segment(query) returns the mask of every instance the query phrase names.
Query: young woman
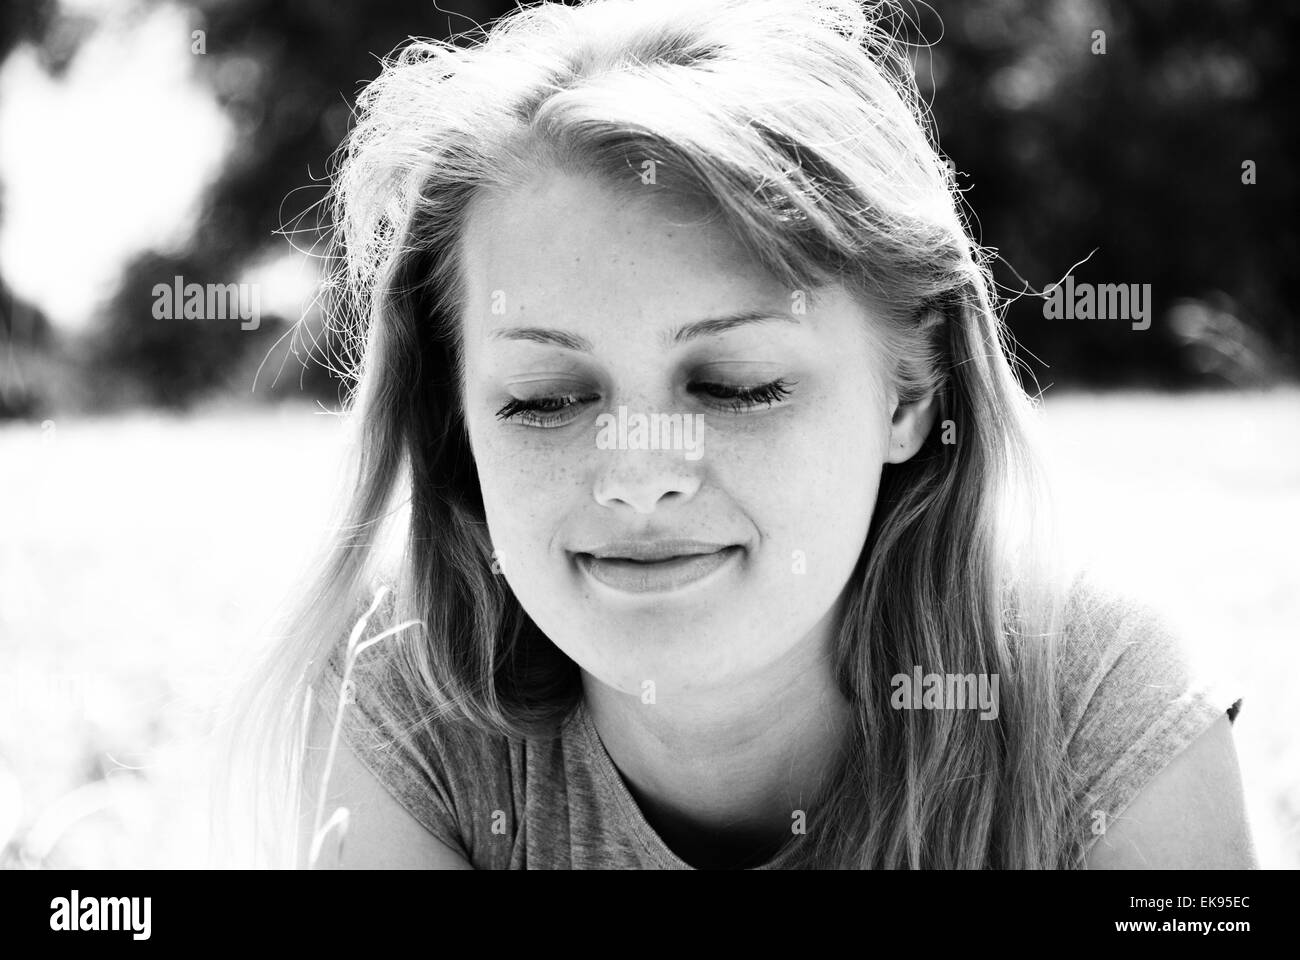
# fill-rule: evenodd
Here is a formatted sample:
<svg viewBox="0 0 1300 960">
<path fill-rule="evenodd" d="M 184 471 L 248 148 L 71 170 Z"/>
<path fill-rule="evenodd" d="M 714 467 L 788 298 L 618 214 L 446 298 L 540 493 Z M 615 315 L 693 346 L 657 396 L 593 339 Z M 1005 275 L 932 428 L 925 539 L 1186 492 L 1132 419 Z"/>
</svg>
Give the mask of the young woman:
<svg viewBox="0 0 1300 960">
<path fill-rule="evenodd" d="M 968 236 L 945 161 L 935 151 L 890 10 L 831 0 L 597 1 L 574 7 L 545 4 L 514 12 L 471 45 L 414 42 L 365 91 L 333 185 L 341 260 L 337 314 L 353 337 L 358 465 L 342 532 L 296 617 L 260 672 L 240 743 L 253 744 L 270 813 L 298 810 L 275 861 L 316 865 L 511 868 L 664 867 L 1023 868 L 1250 865 L 1253 860 L 1230 733 L 1235 707 L 1193 680 L 1169 634 L 1141 609 L 1055 572 L 1029 438 L 1033 407 L 1016 381 L 982 253 Z"/>
</svg>

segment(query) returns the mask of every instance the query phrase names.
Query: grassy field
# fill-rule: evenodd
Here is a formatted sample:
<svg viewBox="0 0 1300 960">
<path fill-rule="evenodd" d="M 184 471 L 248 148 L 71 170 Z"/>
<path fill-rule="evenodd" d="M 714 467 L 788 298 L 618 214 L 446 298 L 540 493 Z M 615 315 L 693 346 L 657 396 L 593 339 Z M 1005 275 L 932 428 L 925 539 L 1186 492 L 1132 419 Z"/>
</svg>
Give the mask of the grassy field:
<svg viewBox="0 0 1300 960">
<path fill-rule="evenodd" d="M 339 421 L 305 407 L 272 411 L 212 412 L 184 419 L 152 415 L 0 427 L 0 866 L 189 867 L 208 863 L 208 779 L 212 711 L 233 670 L 256 649 L 260 635 L 321 537 L 338 471 Z M 1256 395 L 1074 395 L 1049 399 L 1046 412 L 1060 503 L 1076 551 L 1124 589 L 1159 606 L 1187 638 L 1197 660 L 1246 701 L 1235 731 L 1261 863 L 1274 867 L 1300 867 L 1300 718 L 1294 687 L 1300 679 L 1300 563 L 1300 391 Z"/>
</svg>

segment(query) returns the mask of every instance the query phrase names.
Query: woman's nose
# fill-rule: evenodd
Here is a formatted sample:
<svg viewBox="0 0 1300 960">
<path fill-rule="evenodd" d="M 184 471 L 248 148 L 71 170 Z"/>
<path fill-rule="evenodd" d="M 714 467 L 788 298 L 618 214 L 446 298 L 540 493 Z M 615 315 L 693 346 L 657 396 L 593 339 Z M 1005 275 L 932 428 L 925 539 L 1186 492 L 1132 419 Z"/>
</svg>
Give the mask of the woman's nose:
<svg viewBox="0 0 1300 960">
<path fill-rule="evenodd" d="M 697 492 L 701 482 L 698 461 L 689 460 L 682 450 L 668 449 L 607 449 L 598 451 L 599 464 L 593 487 L 593 496 L 601 506 L 626 506 L 641 514 L 651 514 L 663 500 L 687 501 Z"/>
</svg>

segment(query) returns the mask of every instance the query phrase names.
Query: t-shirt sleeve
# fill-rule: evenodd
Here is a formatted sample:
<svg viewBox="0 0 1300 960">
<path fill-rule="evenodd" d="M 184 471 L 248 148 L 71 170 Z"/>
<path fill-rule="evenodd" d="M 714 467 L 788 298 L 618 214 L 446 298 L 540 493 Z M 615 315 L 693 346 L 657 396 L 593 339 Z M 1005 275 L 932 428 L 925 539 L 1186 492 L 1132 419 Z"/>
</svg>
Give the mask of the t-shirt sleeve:
<svg viewBox="0 0 1300 960">
<path fill-rule="evenodd" d="M 346 657 L 346 639 L 333 649 L 313 688 L 331 718 L 341 702 L 344 713 L 339 736 L 376 779 L 417 822 L 448 847 L 468 860 L 467 844 L 461 830 L 451 768 L 463 747 L 442 725 L 431 721 L 424 710 L 392 680 L 380 642 L 362 652 L 354 664 L 347 697 L 341 697 Z"/>
<path fill-rule="evenodd" d="M 1067 755 L 1076 779 L 1076 801 L 1085 816 L 1080 826 L 1084 855 L 1123 813 L 1140 792 L 1165 767 L 1223 716 L 1234 721 L 1241 703 L 1195 667 L 1182 642 L 1163 619 L 1148 607 L 1098 591 L 1086 582 L 1074 592 L 1067 615 L 1063 670 L 1065 682 L 1064 708 L 1068 738 Z"/>
</svg>

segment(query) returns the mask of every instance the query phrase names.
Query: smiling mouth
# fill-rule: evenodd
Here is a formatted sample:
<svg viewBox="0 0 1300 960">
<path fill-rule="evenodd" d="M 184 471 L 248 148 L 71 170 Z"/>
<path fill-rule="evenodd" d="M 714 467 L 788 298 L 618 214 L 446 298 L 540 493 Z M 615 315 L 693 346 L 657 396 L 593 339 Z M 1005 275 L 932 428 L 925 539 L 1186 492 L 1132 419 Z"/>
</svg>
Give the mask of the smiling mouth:
<svg viewBox="0 0 1300 960">
<path fill-rule="evenodd" d="M 672 591 L 702 580 L 738 558 L 743 551 L 741 546 L 726 546 L 707 552 L 690 552 L 650 559 L 639 559 L 621 556 L 598 556 L 588 553 L 579 553 L 574 556 L 579 568 L 601 584 L 621 592 L 638 594 Z"/>
</svg>

